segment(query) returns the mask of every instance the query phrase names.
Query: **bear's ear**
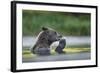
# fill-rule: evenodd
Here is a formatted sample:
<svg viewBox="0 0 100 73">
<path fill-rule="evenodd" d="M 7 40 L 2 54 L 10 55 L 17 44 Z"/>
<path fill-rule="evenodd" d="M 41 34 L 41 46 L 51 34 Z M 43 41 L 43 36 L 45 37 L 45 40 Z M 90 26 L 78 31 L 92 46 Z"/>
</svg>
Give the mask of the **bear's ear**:
<svg viewBox="0 0 100 73">
<path fill-rule="evenodd" d="M 42 27 L 43 32 L 44 31 L 49 29 L 46 27 Z"/>
</svg>

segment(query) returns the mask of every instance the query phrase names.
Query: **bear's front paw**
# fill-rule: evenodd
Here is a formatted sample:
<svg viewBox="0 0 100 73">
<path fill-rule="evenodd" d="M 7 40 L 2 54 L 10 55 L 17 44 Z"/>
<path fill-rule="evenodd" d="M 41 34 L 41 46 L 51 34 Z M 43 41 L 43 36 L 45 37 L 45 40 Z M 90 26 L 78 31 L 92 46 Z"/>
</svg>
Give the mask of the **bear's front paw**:
<svg viewBox="0 0 100 73">
<path fill-rule="evenodd" d="M 60 54 L 65 53 L 63 50 L 65 48 L 66 44 L 66 40 L 64 39 L 60 39 L 59 44 L 55 50 L 56 52 Z"/>
</svg>

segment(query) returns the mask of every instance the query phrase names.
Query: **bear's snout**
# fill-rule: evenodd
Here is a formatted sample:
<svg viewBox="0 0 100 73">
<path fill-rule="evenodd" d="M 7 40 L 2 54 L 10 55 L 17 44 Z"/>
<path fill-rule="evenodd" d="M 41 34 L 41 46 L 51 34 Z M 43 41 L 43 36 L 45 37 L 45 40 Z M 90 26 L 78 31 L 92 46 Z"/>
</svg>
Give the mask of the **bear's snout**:
<svg viewBox="0 0 100 73">
<path fill-rule="evenodd" d="M 62 38 L 62 35 L 57 36 L 60 38 Z"/>
<path fill-rule="evenodd" d="M 57 39 L 58 42 L 62 37 L 62 35 L 59 35 Z"/>
</svg>

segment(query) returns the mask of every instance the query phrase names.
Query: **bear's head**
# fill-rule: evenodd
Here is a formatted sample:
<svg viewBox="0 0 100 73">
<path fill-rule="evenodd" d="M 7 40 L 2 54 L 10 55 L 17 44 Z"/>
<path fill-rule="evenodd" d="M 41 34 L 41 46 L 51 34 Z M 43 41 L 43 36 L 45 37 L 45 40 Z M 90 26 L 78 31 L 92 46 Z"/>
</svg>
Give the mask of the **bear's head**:
<svg viewBox="0 0 100 73">
<path fill-rule="evenodd" d="M 42 31 L 39 36 L 38 38 L 40 42 L 41 39 L 42 43 L 44 41 L 50 44 L 50 46 L 53 42 L 58 41 L 59 41 L 62 36 L 59 34 L 54 30 L 50 28 L 44 27 L 42 27 Z"/>
</svg>

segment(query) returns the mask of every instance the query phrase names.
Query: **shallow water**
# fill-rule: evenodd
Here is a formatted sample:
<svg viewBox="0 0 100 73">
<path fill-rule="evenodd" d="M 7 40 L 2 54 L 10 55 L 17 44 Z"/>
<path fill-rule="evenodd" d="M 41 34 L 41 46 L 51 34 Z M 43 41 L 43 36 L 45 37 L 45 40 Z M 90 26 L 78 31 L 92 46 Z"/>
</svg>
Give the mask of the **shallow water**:
<svg viewBox="0 0 100 73">
<path fill-rule="evenodd" d="M 90 55 L 91 57 L 91 53 L 89 52 L 82 52 L 80 53 L 70 53 L 64 54 L 60 55 L 62 54 L 55 55 L 45 56 L 41 56 L 29 58 L 25 58 L 21 59 L 24 60 L 22 61 L 26 63 L 27 62 L 43 62 L 47 61 L 45 62 L 50 61 L 64 61 L 79 60 L 87 60 L 91 58 Z M 67 46 L 70 45 L 85 45 L 83 44 L 87 45 L 85 44 L 90 45 L 91 43 L 91 38 L 86 36 L 80 36 L 82 37 L 74 36 L 67 36 L 63 38 L 67 39 L 66 40 L 66 44 Z M 34 45 L 35 41 L 36 43 L 36 38 L 35 37 L 27 36 L 25 37 L 23 37 L 23 47 L 32 47 L 30 46 Z"/>
<path fill-rule="evenodd" d="M 24 63 L 29 62 L 41 62 L 54 61 L 66 61 L 79 60 L 86 60 L 91 59 L 91 53 L 89 52 L 80 52 L 82 53 L 77 53 L 63 54 L 54 55 L 46 56 L 41 56 L 30 58 L 24 58 L 22 59 Z"/>
</svg>

